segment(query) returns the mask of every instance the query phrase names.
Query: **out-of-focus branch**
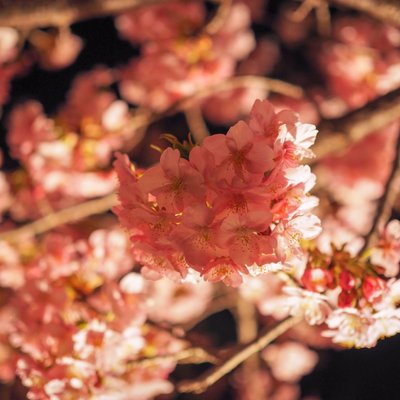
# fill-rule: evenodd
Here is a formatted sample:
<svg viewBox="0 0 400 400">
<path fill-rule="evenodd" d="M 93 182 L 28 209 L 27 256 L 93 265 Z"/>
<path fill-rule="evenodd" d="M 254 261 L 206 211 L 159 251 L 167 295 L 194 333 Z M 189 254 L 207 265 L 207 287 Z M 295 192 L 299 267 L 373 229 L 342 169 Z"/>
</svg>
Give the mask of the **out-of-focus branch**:
<svg viewBox="0 0 400 400">
<path fill-rule="evenodd" d="M 235 368 L 250 357 L 263 349 L 274 340 L 282 334 L 300 322 L 302 319 L 295 317 L 290 317 L 279 324 L 271 330 L 262 334 L 257 338 L 225 360 L 221 363 L 210 369 L 197 379 L 187 381 L 183 381 L 177 385 L 177 391 L 183 393 L 187 393 L 191 392 L 196 393 L 201 393 Z"/>
<path fill-rule="evenodd" d="M 237 302 L 237 308 L 235 313 L 237 332 L 239 343 L 244 344 L 250 343 L 252 341 L 257 337 L 258 331 L 257 314 L 255 305 L 244 297 L 239 295 Z M 242 363 L 244 364 L 241 367 L 242 379 L 245 381 L 250 381 L 253 374 L 257 372 L 260 362 L 258 355 L 254 354 Z M 257 400 L 265 398 L 266 394 L 262 385 L 259 381 L 255 381 L 249 395 L 249 400 Z"/>
<path fill-rule="evenodd" d="M 152 357 L 135 360 L 128 363 L 129 367 L 150 367 L 158 365 L 161 362 L 176 362 L 182 364 L 195 364 L 208 363 L 215 364 L 218 360 L 217 358 L 209 353 L 201 347 L 189 347 L 172 354 L 168 354 Z"/>
<path fill-rule="evenodd" d="M 340 6 L 353 9 L 362 12 L 371 16 L 379 20 L 398 26 L 400 26 L 400 2 L 397 0 L 327 0 L 331 5 Z"/>
<path fill-rule="evenodd" d="M 101 16 L 117 14 L 132 8 L 170 1 L 171 0 L 68 0 L 0 0 L 0 26 L 9 26 L 25 30 L 32 29 L 36 27 L 55 26 L 67 26 L 78 21 Z"/>
<path fill-rule="evenodd" d="M 154 4 L 168 3 L 172 0 L 0 0 L 0 26 L 7 26 L 14 27 L 23 31 L 29 30 L 34 28 L 51 26 L 56 27 L 65 27 L 82 20 L 98 17 L 118 14 L 131 9 L 148 6 Z M 210 33 L 213 33 L 221 27 L 226 16 L 229 11 L 232 0 L 204 0 L 220 4 L 214 17 L 206 26 L 205 30 Z M 179 0 L 183 2 L 187 0 Z"/>
<path fill-rule="evenodd" d="M 235 76 L 217 84 L 207 86 L 193 94 L 181 99 L 176 102 L 169 108 L 161 113 L 155 114 L 151 117 L 151 122 L 157 121 L 165 116 L 172 115 L 180 111 L 190 108 L 199 103 L 203 99 L 216 93 L 242 88 L 257 88 L 295 98 L 300 98 L 303 96 L 304 92 L 302 88 L 296 85 L 283 81 L 275 79 L 252 75 L 246 75 L 244 76 Z"/>
<path fill-rule="evenodd" d="M 326 0 L 303 0 L 302 4 L 292 13 L 291 18 L 295 21 L 299 22 L 304 20 L 308 15 L 311 11 L 315 9 L 317 23 L 317 27 L 320 34 L 326 36 L 330 34 L 331 30 L 331 20 L 329 6 Z"/>
<path fill-rule="evenodd" d="M 33 222 L 13 230 L 0 233 L 0 240 L 4 240 L 13 242 L 25 237 L 37 235 L 48 231 L 58 226 L 69 223 L 74 222 L 89 216 L 102 213 L 108 211 L 112 206 L 116 204 L 116 197 L 114 193 L 101 198 L 85 202 L 50 214 Z"/>
<path fill-rule="evenodd" d="M 224 24 L 230 11 L 232 4 L 233 0 L 218 0 L 219 5 L 214 17 L 207 23 L 203 30 L 205 32 L 209 34 L 213 34 L 217 32 Z"/>
<path fill-rule="evenodd" d="M 284 81 L 258 76 L 248 75 L 246 76 L 235 76 L 217 84 L 207 86 L 199 90 L 195 93 L 177 101 L 164 111 L 158 112 L 152 112 L 149 110 L 142 109 L 138 116 L 132 119 L 131 122 L 133 128 L 142 132 L 143 136 L 143 132 L 149 125 L 179 112 L 186 112 L 200 107 L 201 101 L 207 97 L 217 93 L 242 88 L 261 88 L 271 92 L 282 94 L 294 98 L 301 98 L 304 93 L 301 87 Z M 202 126 L 203 132 L 196 130 L 191 133 L 199 133 L 199 136 L 200 142 L 205 136 L 204 126 Z M 128 150 L 132 147 L 128 146 Z"/>
<path fill-rule="evenodd" d="M 363 246 L 359 253 L 362 254 L 367 249 L 373 245 L 379 233 L 379 230 L 383 228 L 389 219 L 397 197 L 400 191 L 400 132 L 399 130 L 396 146 L 396 151 L 391 170 L 384 189 L 384 192 L 381 198 L 379 199 L 372 225 L 369 231 L 365 237 L 365 241 Z"/>
<path fill-rule="evenodd" d="M 337 119 L 325 120 L 319 124 L 318 128 L 320 132 L 313 150 L 316 155 L 316 161 L 321 158 L 329 154 L 342 151 L 351 143 L 355 142 L 363 138 L 373 131 L 380 129 L 399 118 L 400 114 L 400 89 L 397 89 L 369 103 L 363 107 Z"/>
<path fill-rule="evenodd" d="M 185 111 L 185 117 L 191 133 L 195 140 L 197 144 L 201 144 L 204 139 L 210 134 L 207 127 L 202 114 L 201 108 L 195 106 Z"/>
<path fill-rule="evenodd" d="M 149 110 L 142 109 L 138 116 L 132 119 L 131 123 L 134 128 L 140 129 L 171 115 L 197 107 L 202 100 L 207 97 L 217 93 L 242 88 L 260 88 L 272 92 L 281 94 L 295 98 L 301 98 L 304 93 L 303 89 L 296 85 L 284 81 L 260 76 L 247 75 L 245 76 L 235 76 L 217 84 L 207 86 L 199 90 L 193 94 L 183 98 L 177 101 L 164 111 L 153 113 Z"/>
</svg>

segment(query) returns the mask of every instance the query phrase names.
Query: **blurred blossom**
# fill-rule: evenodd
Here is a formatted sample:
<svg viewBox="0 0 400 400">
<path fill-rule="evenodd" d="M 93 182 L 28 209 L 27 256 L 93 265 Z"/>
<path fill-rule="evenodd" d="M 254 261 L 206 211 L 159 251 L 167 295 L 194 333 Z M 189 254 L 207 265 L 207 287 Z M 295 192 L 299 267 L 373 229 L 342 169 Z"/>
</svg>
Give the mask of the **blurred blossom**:
<svg viewBox="0 0 400 400">
<path fill-rule="evenodd" d="M 52 32 L 45 32 L 40 30 L 36 30 L 32 32 L 29 39 L 32 47 L 33 47 L 37 54 L 39 65 L 44 69 L 52 70 L 64 68 L 73 63 L 79 54 L 83 46 L 83 41 L 77 36 L 71 33 L 69 29 L 63 29 Z"/>
<path fill-rule="evenodd" d="M 333 40 L 329 41 L 325 40 L 320 42 L 318 46 L 312 50 L 313 57 L 327 81 L 328 91 L 346 103 L 348 109 L 353 109 L 362 106 L 367 102 L 398 87 L 400 83 L 400 55 L 399 51 L 400 41 L 400 29 L 365 17 L 338 17 L 333 24 Z M 325 105 L 327 113 L 331 114 L 327 103 Z"/>
<path fill-rule="evenodd" d="M 231 9 L 226 21 L 217 32 L 210 34 L 203 32 L 196 36 L 181 39 L 173 36 L 169 40 L 159 41 L 151 41 L 143 45 L 141 57 L 133 59 L 128 66 L 121 70 L 120 90 L 123 97 L 129 102 L 146 106 L 158 111 L 164 110 L 182 97 L 192 95 L 197 90 L 206 86 L 216 84 L 233 75 L 237 61 L 241 60 L 247 56 L 255 46 L 254 34 L 249 30 L 250 20 L 249 12 L 244 4 L 235 4 Z M 169 6 L 159 5 L 159 11 L 165 7 L 167 11 Z M 156 75 L 149 71 L 157 71 Z"/>
<path fill-rule="evenodd" d="M 18 31 L 13 28 L 9 27 L 0 27 L 0 64 L 2 64 L 13 60 L 16 56 L 18 52 L 19 35 Z"/>
<path fill-rule="evenodd" d="M 263 351 L 262 355 L 269 367 L 270 367 L 275 378 L 282 381 L 291 382 L 296 382 L 303 376 L 311 372 L 314 368 L 318 360 L 318 357 L 316 353 L 310 350 L 302 344 L 297 342 L 283 342 L 285 343 L 270 345 Z"/>
</svg>

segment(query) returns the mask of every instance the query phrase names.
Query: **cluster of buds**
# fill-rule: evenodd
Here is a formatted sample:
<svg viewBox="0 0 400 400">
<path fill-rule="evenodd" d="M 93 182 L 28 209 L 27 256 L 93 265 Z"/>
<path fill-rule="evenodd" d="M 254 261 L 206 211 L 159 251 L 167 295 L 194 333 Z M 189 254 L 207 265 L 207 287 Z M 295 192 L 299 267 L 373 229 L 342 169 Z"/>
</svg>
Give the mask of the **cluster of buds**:
<svg viewBox="0 0 400 400">
<path fill-rule="evenodd" d="M 337 288 L 339 290 L 338 299 L 338 306 L 342 308 L 351 307 L 362 308 L 368 304 L 373 305 L 381 300 L 384 293 L 387 289 L 387 284 L 383 277 L 379 268 L 375 266 L 367 259 L 352 256 L 346 251 L 332 246 L 332 254 L 328 255 L 324 254 L 317 249 L 311 250 L 309 254 L 308 264 L 301 278 L 301 283 L 307 290 L 320 293 L 324 293 Z"/>
<path fill-rule="evenodd" d="M 356 256 L 351 255 L 344 247 L 338 248 L 332 245 L 331 252 L 323 252 L 317 249 L 309 249 L 308 262 L 299 279 L 299 284 L 302 288 L 286 287 L 284 290 L 289 297 L 286 301 L 290 314 L 303 316 L 309 324 L 314 325 L 326 324 L 328 328 L 322 335 L 332 338 L 333 342 L 350 347 L 374 347 L 380 338 L 393 336 L 400 331 L 400 311 L 398 307 L 400 295 L 400 281 L 395 278 L 399 271 L 400 251 L 400 222 L 392 219 L 381 233 L 377 244 Z"/>
</svg>

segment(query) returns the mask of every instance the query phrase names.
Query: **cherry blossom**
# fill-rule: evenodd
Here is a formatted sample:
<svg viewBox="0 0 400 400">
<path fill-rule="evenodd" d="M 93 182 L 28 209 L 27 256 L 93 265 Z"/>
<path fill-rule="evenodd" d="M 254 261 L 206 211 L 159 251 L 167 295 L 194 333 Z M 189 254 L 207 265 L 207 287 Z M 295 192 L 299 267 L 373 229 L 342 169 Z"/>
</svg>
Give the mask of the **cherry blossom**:
<svg viewBox="0 0 400 400">
<path fill-rule="evenodd" d="M 154 279 L 164 275 L 176 276 L 175 271 L 183 277 L 192 269 L 198 270 L 205 279 L 214 282 L 221 280 L 230 285 L 237 286 L 242 282 L 242 275 L 270 263 L 289 263 L 294 254 L 299 257 L 302 252 L 299 239 L 311 240 L 319 233 L 319 220 L 309 212 L 318 203 L 313 198 L 303 203 L 297 200 L 303 198 L 313 185 L 313 176 L 307 166 L 299 166 L 299 160 L 312 155 L 309 149 L 315 138 L 316 130 L 311 126 L 302 126 L 288 110 L 277 115 L 268 102 L 256 102 L 248 124 L 241 120 L 231 128 L 226 135 L 218 134 L 206 138 L 201 146 L 196 146 L 190 149 L 188 160 L 182 157 L 177 149 L 168 148 L 162 153 L 159 164 L 149 169 L 139 176 L 133 172 L 127 159 L 120 156 L 115 163 L 120 182 L 120 205 L 114 209 L 121 222 L 131 233 L 135 257 L 143 266 L 143 272 L 147 274 L 151 269 Z M 290 146 L 290 161 L 286 161 L 281 149 Z M 280 117 L 286 122 L 279 122 Z"/>
<path fill-rule="evenodd" d="M 294 382 L 298 381 L 300 377 L 312 371 L 317 362 L 318 358 L 316 354 L 301 344 L 296 342 L 289 342 L 289 341 L 282 344 L 269 346 L 262 354 L 268 365 L 271 369 L 273 374 L 277 379 L 288 382 Z"/>
</svg>

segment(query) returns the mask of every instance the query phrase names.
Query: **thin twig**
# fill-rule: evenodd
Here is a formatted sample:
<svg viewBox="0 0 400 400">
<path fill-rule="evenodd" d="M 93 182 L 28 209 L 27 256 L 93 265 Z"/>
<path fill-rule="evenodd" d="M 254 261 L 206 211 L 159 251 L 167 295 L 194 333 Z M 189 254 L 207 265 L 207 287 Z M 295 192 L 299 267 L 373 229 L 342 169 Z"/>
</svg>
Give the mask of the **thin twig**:
<svg viewBox="0 0 400 400">
<path fill-rule="evenodd" d="M 296 85 L 283 81 L 259 76 L 247 75 L 245 76 L 234 76 L 222 82 L 204 87 L 193 94 L 183 98 L 177 101 L 166 110 L 159 113 L 154 113 L 150 118 L 151 122 L 157 121 L 165 117 L 190 108 L 199 103 L 199 101 L 211 95 L 213 95 L 219 92 L 228 91 L 241 88 L 252 88 L 250 87 L 265 89 L 265 90 L 295 98 L 300 98 L 305 94 L 302 88 Z"/>
<path fill-rule="evenodd" d="M 204 139 L 210 135 L 206 124 L 203 117 L 200 107 L 196 106 L 185 110 L 185 117 L 191 133 L 194 138 L 196 143 L 200 145 Z"/>
<path fill-rule="evenodd" d="M 0 233 L 0 240 L 4 240 L 13 242 L 25 237 L 37 235 L 41 234 L 64 224 L 74 222 L 89 216 L 102 213 L 107 211 L 116 204 L 116 197 L 114 193 L 101 198 L 89 201 L 55 212 L 33 222 L 12 230 Z"/>
<path fill-rule="evenodd" d="M 249 75 L 245 76 L 235 76 L 217 84 L 207 86 L 193 94 L 178 100 L 165 110 L 160 112 L 152 112 L 149 110 L 141 109 L 141 114 L 131 120 L 132 128 L 139 130 L 144 130 L 151 124 L 163 119 L 163 118 L 198 107 L 200 102 L 207 97 L 220 92 L 249 87 L 260 88 L 276 93 L 282 94 L 294 98 L 301 98 L 304 93 L 301 87 L 284 81 L 258 76 Z"/>
<path fill-rule="evenodd" d="M 261 335 L 256 339 L 225 360 L 220 364 L 210 369 L 204 374 L 197 379 L 182 382 L 177 385 L 178 392 L 185 393 L 190 392 L 197 393 L 201 393 L 235 368 L 254 354 L 264 349 L 265 347 L 282 334 L 300 322 L 302 320 L 297 317 L 290 317 L 279 324 L 271 330 Z"/>
<path fill-rule="evenodd" d="M 304 20 L 310 13 L 314 9 L 315 9 L 317 24 L 318 31 L 321 35 L 326 36 L 330 35 L 331 29 L 331 22 L 329 6 L 326 0 L 303 0 L 302 4 L 290 15 L 291 19 L 296 22 L 300 22 Z"/>
<path fill-rule="evenodd" d="M 316 16 L 318 31 L 322 36 L 329 36 L 331 32 L 332 28 L 331 23 L 331 16 L 328 3 L 324 0 L 320 0 L 320 3 L 318 7 L 316 7 Z"/>
<path fill-rule="evenodd" d="M 392 210 L 398 194 L 400 190 L 400 132 L 399 130 L 395 151 L 396 151 L 391 170 L 389 176 L 385 185 L 384 192 L 381 198 L 379 199 L 372 225 L 365 238 L 364 244 L 359 253 L 361 254 L 370 247 L 375 242 L 380 230 L 384 227 L 391 215 Z"/>
<path fill-rule="evenodd" d="M 150 367 L 155 366 L 162 362 L 174 362 L 182 364 L 196 364 L 207 363 L 214 364 L 219 361 L 216 356 L 212 355 L 200 347 L 190 347 L 177 352 L 172 354 L 159 355 L 159 356 L 144 358 L 128 362 L 127 364 L 130 368 L 141 367 Z"/>
<path fill-rule="evenodd" d="M 257 315 L 256 308 L 253 302 L 250 301 L 239 295 L 237 303 L 237 307 L 235 315 L 236 321 L 238 341 L 242 344 L 247 344 L 256 339 L 258 331 Z M 256 353 L 243 362 L 241 369 L 242 379 L 246 381 L 250 381 L 253 374 L 259 369 L 260 363 L 260 359 Z M 259 381 L 255 381 L 252 389 L 249 394 L 249 400 L 258 400 L 265 397 L 263 386 Z"/>
<path fill-rule="evenodd" d="M 231 9 L 232 4 L 232 0 L 218 0 L 219 3 L 218 8 L 214 16 L 206 25 L 203 29 L 203 31 L 209 34 L 215 34 L 220 29 L 221 29 L 224 24 Z"/>
</svg>

